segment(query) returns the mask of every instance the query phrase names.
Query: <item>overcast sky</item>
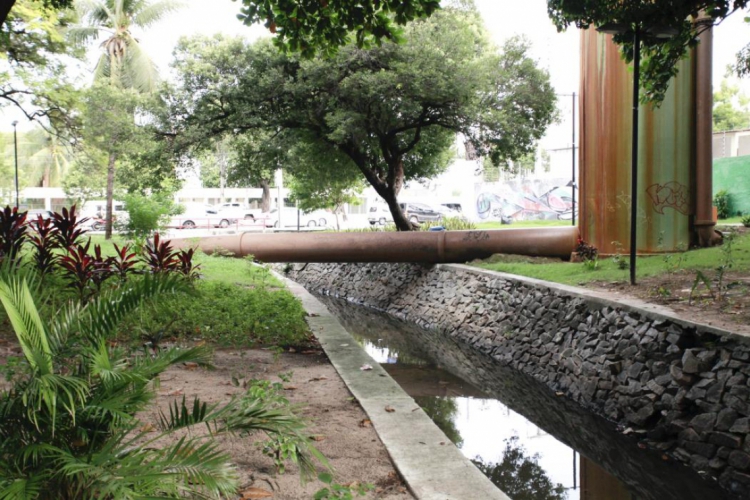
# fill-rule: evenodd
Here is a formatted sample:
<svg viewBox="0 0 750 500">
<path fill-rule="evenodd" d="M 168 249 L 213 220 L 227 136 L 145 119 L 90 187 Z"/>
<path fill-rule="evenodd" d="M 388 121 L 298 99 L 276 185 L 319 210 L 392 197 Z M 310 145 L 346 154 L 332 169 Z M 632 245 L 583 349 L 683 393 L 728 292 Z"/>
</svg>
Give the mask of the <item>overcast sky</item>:
<svg viewBox="0 0 750 500">
<path fill-rule="evenodd" d="M 547 16 L 545 0 L 528 0 L 524 2 L 491 0 L 474 0 L 485 20 L 486 26 L 497 44 L 502 44 L 505 39 L 518 34 L 526 35 L 532 41 L 532 53 L 542 67 L 549 71 L 556 91 L 560 93 L 578 92 L 579 72 L 579 31 L 573 27 L 564 33 L 558 33 Z M 228 0 L 185 0 L 185 7 L 143 33 L 134 33 L 146 51 L 158 65 L 164 78 L 169 78 L 169 64 L 172 52 L 179 37 L 200 34 L 208 35 L 220 32 L 226 34 L 243 36 L 251 40 L 261 36 L 268 36 L 267 30 L 261 26 L 245 27 L 236 17 L 241 3 Z M 745 43 L 750 42 L 750 28 L 742 22 L 743 13 L 736 13 L 715 29 L 714 52 L 714 86 L 718 87 L 727 66 L 733 62 L 735 54 Z M 7 110 L 0 113 L 0 129 L 9 129 L 8 123 L 14 119 L 20 120 L 19 128 L 23 128 L 25 119 Z M 89 77 L 98 53 L 98 44 L 92 44 L 90 63 L 81 66 L 85 82 Z M 570 103 L 563 101 L 560 111 L 565 115 L 570 114 Z M 742 83 L 744 89 L 750 95 L 750 80 L 746 79 Z"/>
</svg>

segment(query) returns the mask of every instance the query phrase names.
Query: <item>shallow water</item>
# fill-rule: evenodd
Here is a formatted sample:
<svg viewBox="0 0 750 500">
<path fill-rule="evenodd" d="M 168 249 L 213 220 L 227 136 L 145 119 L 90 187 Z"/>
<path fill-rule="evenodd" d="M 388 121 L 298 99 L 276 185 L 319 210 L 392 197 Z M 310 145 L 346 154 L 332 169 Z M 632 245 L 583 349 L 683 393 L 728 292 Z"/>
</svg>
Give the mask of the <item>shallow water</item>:
<svg viewBox="0 0 750 500">
<path fill-rule="evenodd" d="M 480 467 L 511 498 L 527 500 L 613 500 L 720 499 L 729 498 L 715 482 L 705 480 L 692 470 L 663 458 L 653 450 L 640 450 L 636 439 L 619 433 L 611 423 L 590 413 L 576 403 L 559 396 L 529 377 L 499 364 L 491 358 L 453 341 L 449 336 L 425 330 L 370 309 L 328 297 L 319 297 L 365 349 L 415 400 L 467 457 L 481 462 Z"/>
</svg>

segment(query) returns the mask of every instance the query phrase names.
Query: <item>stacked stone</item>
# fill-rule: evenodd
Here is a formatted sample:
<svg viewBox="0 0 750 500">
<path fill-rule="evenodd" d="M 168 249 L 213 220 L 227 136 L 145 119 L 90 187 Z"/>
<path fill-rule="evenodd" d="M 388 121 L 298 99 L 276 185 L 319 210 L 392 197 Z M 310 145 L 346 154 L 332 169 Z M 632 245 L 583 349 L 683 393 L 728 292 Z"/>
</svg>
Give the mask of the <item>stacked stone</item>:
<svg viewBox="0 0 750 500">
<path fill-rule="evenodd" d="M 425 328 L 442 331 L 505 364 L 530 376 L 585 407 L 617 423 L 623 432 L 637 436 L 646 447 L 653 448 L 695 469 L 718 479 L 725 490 L 750 495 L 750 346 L 735 335 L 596 297 L 588 291 L 456 265 L 424 266 L 404 264 L 311 264 L 294 268 L 290 276 L 315 291 L 373 307 Z"/>
</svg>

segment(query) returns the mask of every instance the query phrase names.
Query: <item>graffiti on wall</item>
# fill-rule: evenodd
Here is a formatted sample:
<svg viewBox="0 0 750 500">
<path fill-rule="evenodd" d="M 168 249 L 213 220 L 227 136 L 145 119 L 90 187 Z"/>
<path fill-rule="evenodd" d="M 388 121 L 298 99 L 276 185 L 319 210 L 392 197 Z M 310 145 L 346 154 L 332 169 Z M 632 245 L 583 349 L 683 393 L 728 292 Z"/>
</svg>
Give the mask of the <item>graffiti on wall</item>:
<svg viewBox="0 0 750 500">
<path fill-rule="evenodd" d="M 674 181 L 663 184 L 653 184 L 646 189 L 647 192 L 654 204 L 654 208 L 657 213 L 663 214 L 665 208 L 671 208 L 685 215 L 689 215 L 689 202 L 690 198 L 687 186 L 677 182 Z"/>
<path fill-rule="evenodd" d="M 476 199 L 476 206 L 477 214 L 480 219 L 505 221 L 518 220 L 548 220 L 571 219 L 573 206 L 572 190 L 567 181 L 559 179 L 542 180 L 538 179 L 533 180 L 525 179 L 501 183 L 483 184 Z"/>
</svg>

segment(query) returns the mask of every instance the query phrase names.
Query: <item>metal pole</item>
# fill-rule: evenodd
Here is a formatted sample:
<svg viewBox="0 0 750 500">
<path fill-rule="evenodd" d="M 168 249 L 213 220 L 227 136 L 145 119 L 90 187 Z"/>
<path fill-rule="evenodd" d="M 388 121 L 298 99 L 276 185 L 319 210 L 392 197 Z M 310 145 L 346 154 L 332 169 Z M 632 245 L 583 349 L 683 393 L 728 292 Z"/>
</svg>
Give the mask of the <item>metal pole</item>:
<svg viewBox="0 0 750 500">
<path fill-rule="evenodd" d="M 576 226 L 576 219 L 575 215 L 576 205 L 575 197 L 576 183 L 575 167 L 576 161 L 576 144 L 575 121 L 576 99 L 576 94 L 574 91 L 572 94 L 572 145 L 572 187 L 572 225 Z"/>
<path fill-rule="evenodd" d="M 15 200 L 15 206 L 17 210 L 19 207 L 19 190 L 18 167 L 17 140 L 17 121 L 13 121 L 12 124 L 14 128 L 14 146 L 15 168 L 15 191 L 16 195 Z"/>
<path fill-rule="evenodd" d="M 639 109 L 639 83 L 640 61 L 640 26 L 636 25 L 634 36 L 634 65 L 633 88 L 632 134 L 631 169 L 631 204 L 630 237 L 630 281 L 631 285 L 636 285 L 636 261 L 637 243 L 636 239 L 637 227 L 637 200 L 638 178 L 638 131 Z"/>
</svg>

